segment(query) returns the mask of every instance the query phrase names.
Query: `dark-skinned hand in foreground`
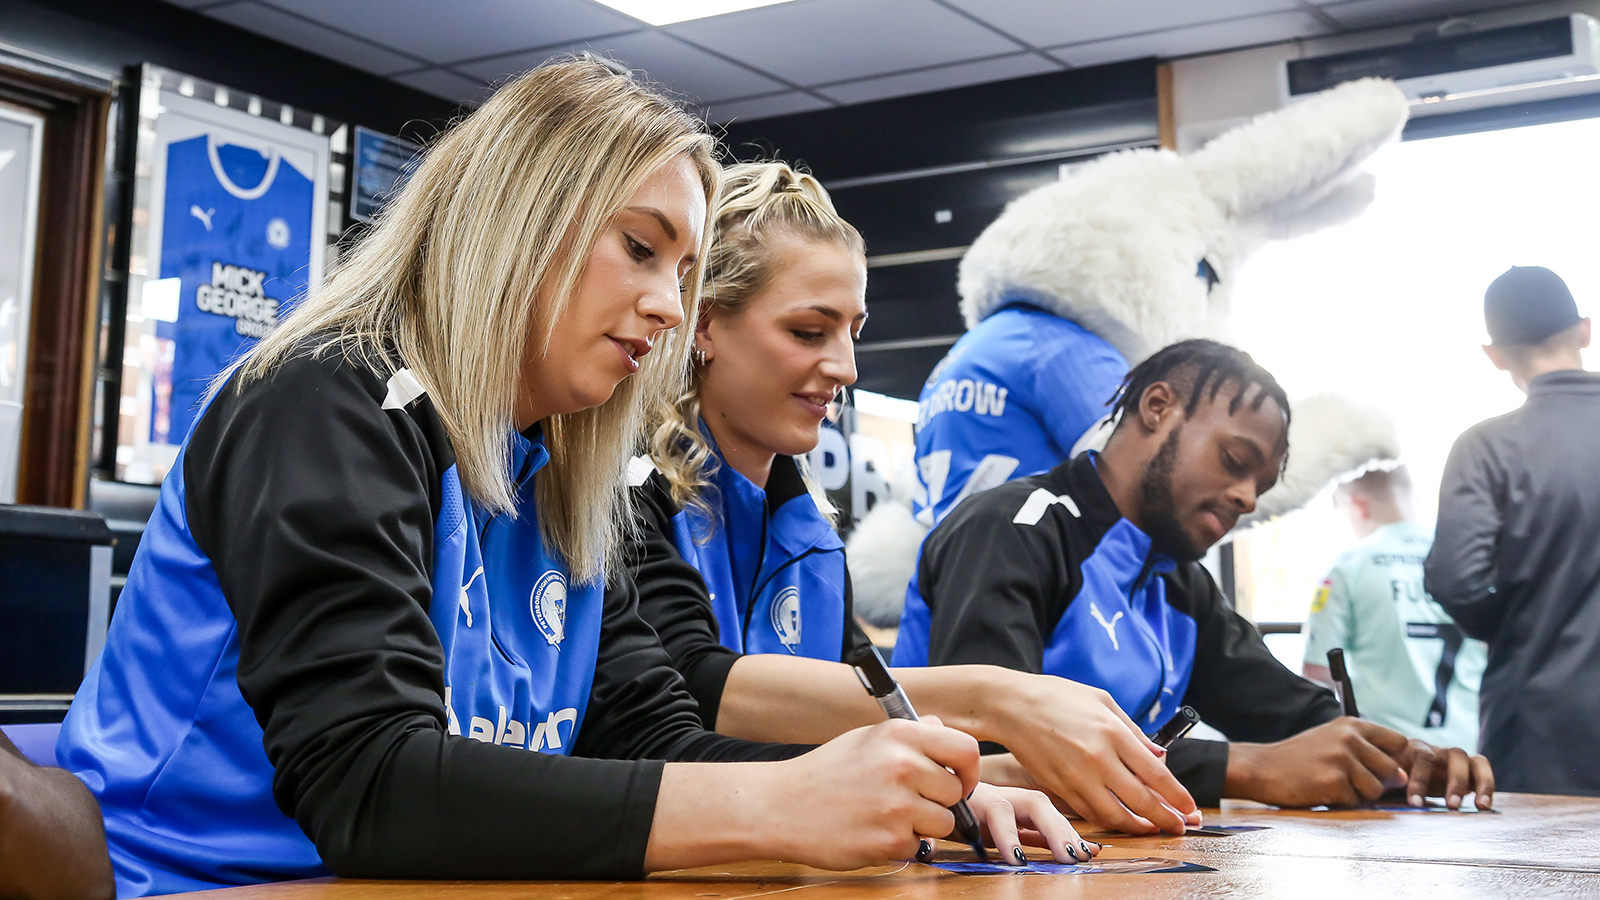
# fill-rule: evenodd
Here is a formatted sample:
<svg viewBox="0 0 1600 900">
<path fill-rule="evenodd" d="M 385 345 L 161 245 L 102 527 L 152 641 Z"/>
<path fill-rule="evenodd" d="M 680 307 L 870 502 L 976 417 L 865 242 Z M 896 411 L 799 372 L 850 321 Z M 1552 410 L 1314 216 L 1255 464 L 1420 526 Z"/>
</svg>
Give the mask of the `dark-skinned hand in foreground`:
<svg viewBox="0 0 1600 900">
<path fill-rule="evenodd" d="M 5 735 L 0 732 L 0 896 L 9 900 L 106 900 L 114 895 L 114 884 L 99 807 L 86 787 L 66 770 L 38 766 L 25 758 Z"/>
</svg>

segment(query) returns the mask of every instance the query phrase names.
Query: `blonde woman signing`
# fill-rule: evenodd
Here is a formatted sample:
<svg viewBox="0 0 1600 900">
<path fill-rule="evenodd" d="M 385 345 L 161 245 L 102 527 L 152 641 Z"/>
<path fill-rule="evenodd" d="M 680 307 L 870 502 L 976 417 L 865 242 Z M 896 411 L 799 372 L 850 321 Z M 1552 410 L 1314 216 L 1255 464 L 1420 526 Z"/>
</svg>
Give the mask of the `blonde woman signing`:
<svg viewBox="0 0 1600 900">
<path fill-rule="evenodd" d="M 121 897 L 327 874 L 398 878 L 616 878 L 679 867 L 774 856 L 842 869 L 911 856 L 920 836 L 950 831 L 950 806 L 977 785 L 977 742 L 936 724 L 897 723 L 853 732 L 819 749 L 749 743 L 705 732 L 624 575 L 607 581 L 630 510 L 622 479 L 646 404 L 679 383 L 702 269 L 707 204 L 721 177 L 704 127 L 659 96 L 594 62 L 574 61 L 544 67 L 513 81 L 437 143 L 380 222 L 323 290 L 307 299 L 215 385 L 162 490 L 106 642 L 64 723 L 58 755 L 98 799 Z M 993 828 L 1014 827 L 998 803 Z M 732 765 L 709 760 L 782 760 Z"/>
<path fill-rule="evenodd" d="M 849 667 L 838 663 L 848 646 L 867 642 L 853 622 L 843 546 L 797 458 L 814 448 L 828 406 L 856 377 L 852 344 L 866 319 L 864 242 L 836 212 L 818 181 L 776 162 L 732 167 L 717 206 L 689 390 L 656 413 L 649 460 L 638 460 L 629 473 L 644 514 L 639 536 L 629 542 L 629 563 L 640 591 L 642 616 L 655 628 L 698 702 L 706 725 L 723 734 L 759 740 L 820 741 L 883 717 Z M 917 707 L 980 739 L 1000 742 L 1014 754 L 984 757 L 986 781 L 1043 786 L 1095 824 L 1131 832 L 1180 831 L 1200 820 L 1193 801 L 1161 761 L 1161 750 L 1144 738 L 1105 692 L 1057 678 L 986 666 L 899 669 L 897 676 Z M 1054 851 L 1085 857 L 1091 848 L 1070 834 Z"/>
</svg>

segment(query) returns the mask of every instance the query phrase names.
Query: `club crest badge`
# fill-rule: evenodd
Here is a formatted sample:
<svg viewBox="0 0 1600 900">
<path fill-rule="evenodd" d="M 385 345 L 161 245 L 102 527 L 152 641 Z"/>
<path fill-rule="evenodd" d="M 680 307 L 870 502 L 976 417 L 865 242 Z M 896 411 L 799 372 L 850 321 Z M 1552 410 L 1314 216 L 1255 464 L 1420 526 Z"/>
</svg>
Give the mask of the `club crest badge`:
<svg viewBox="0 0 1600 900">
<path fill-rule="evenodd" d="M 1321 613 L 1325 607 L 1328 600 L 1332 584 L 1331 578 L 1323 580 L 1314 593 L 1310 609 L 1311 613 Z"/>
<path fill-rule="evenodd" d="M 266 239 L 273 248 L 280 250 L 287 248 L 291 239 L 290 227 L 283 218 L 274 218 L 268 224 L 266 231 Z"/>
<path fill-rule="evenodd" d="M 530 611 L 536 624 L 550 645 L 559 647 L 564 635 L 564 619 L 567 596 L 567 586 L 563 575 L 555 571 L 549 571 L 539 578 L 530 596 Z"/>
<path fill-rule="evenodd" d="M 782 590 L 774 600 L 771 606 L 771 619 L 773 627 L 781 643 L 792 653 L 796 652 L 801 639 L 800 595 L 797 587 L 791 586 Z"/>
</svg>

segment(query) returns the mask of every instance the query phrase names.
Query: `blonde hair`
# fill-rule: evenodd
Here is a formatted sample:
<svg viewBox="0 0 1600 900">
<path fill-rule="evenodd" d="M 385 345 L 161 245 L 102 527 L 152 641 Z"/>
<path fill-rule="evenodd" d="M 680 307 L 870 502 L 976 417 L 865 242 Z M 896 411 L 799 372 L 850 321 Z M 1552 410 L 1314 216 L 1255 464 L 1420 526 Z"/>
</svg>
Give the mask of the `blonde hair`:
<svg viewBox="0 0 1600 900">
<path fill-rule="evenodd" d="M 494 513 L 514 512 L 514 490 L 508 466 L 525 353 L 548 347 L 552 326 L 566 310 L 596 241 L 631 194 L 659 168 L 683 154 L 696 166 L 710 206 L 721 180 L 714 143 L 702 124 L 659 94 L 595 61 L 571 59 L 546 64 L 511 81 L 441 137 L 366 237 L 323 289 L 303 300 L 284 322 L 213 383 L 214 392 L 236 371 L 236 386 L 267 376 L 291 358 L 335 349 L 383 377 L 407 366 L 427 390 L 454 450 L 462 486 L 473 499 Z M 550 464 L 535 485 L 539 523 L 545 542 L 564 559 L 575 581 L 592 581 L 613 564 L 632 517 L 623 473 L 644 429 L 644 411 L 681 392 L 692 327 L 665 334 L 636 377 L 625 380 L 604 405 L 542 422 Z M 699 262 L 686 278 L 685 318 L 692 323 L 704 264 Z M 700 246 L 711 242 L 709 221 Z"/>
<path fill-rule="evenodd" d="M 782 237 L 834 244 L 864 255 L 866 246 L 858 231 L 838 215 L 828 194 L 818 180 L 777 160 L 729 166 L 712 216 L 713 230 L 701 303 L 704 315 L 737 315 L 771 281 L 777 271 Z M 699 428 L 701 371 L 694 366 L 686 391 L 657 407 L 652 419 L 650 454 L 670 486 L 673 501 L 681 507 L 692 507 L 709 516 L 713 515 L 707 500 L 708 478 L 717 465 L 715 455 Z M 833 510 L 809 476 L 806 484 L 829 519 Z M 800 459 L 802 475 L 807 475 L 804 459 Z"/>
</svg>

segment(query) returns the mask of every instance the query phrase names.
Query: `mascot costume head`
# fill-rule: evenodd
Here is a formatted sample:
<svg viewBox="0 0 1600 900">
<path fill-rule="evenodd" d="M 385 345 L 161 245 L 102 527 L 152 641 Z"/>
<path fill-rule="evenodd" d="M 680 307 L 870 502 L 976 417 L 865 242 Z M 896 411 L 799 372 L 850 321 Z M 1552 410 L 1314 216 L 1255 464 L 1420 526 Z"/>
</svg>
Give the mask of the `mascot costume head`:
<svg viewBox="0 0 1600 900">
<path fill-rule="evenodd" d="M 958 271 L 962 310 L 969 330 L 928 378 L 920 400 L 915 479 L 898 478 L 897 503 L 882 503 L 858 525 L 850 543 L 856 609 L 871 625 L 895 625 L 925 532 L 964 497 L 1008 480 L 1034 474 L 1104 440 L 1106 404 L 1128 368 L 1169 343 L 1195 336 L 1228 340 L 1228 288 L 1246 258 L 1270 240 L 1290 238 L 1355 218 L 1374 198 L 1374 178 L 1359 168 L 1376 150 L 1397 139 L 1409 111 L 1404 95 L 1388 81 L 1365 79 L 1334 88 L 1230 130 L 1191 155 L 1144 149 L 1111 154 L 1011 202 L 969 248 Z M 1320 396 L 1295 401 L 1289 467 L 1279 485 L 1262 496 L 1249 525 L 1301 507 L 1334 479 L 1399 454 L 1393 428 L 1382 413 L 1338 397 Z"/>
</svg>

